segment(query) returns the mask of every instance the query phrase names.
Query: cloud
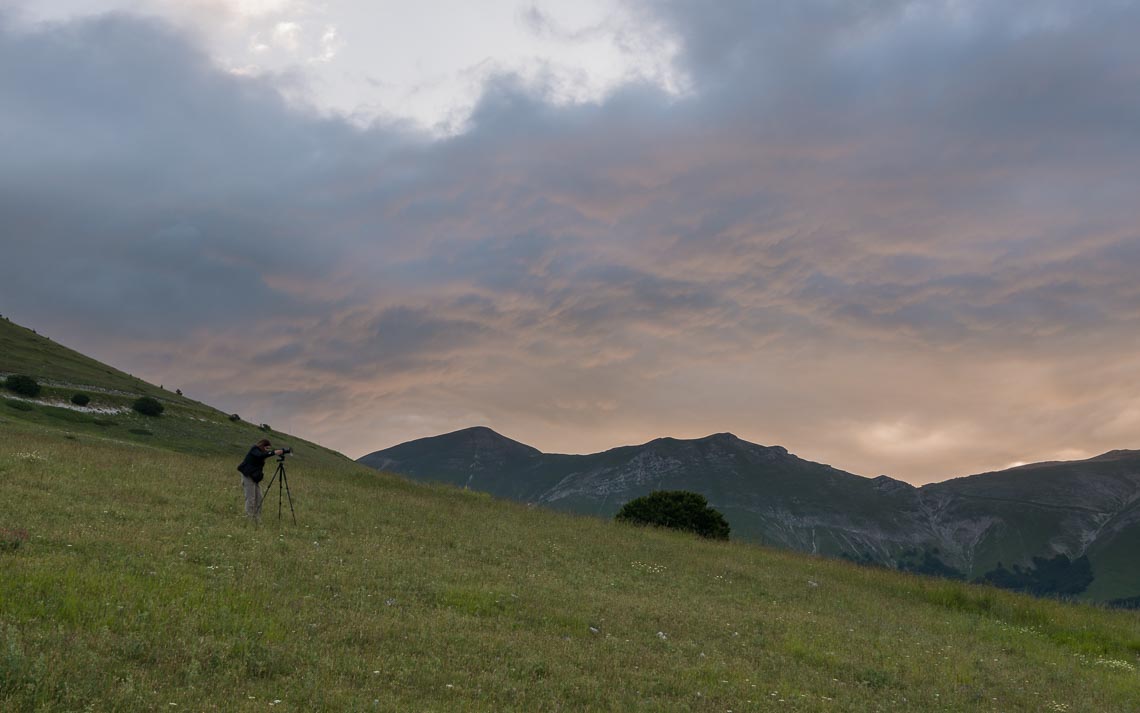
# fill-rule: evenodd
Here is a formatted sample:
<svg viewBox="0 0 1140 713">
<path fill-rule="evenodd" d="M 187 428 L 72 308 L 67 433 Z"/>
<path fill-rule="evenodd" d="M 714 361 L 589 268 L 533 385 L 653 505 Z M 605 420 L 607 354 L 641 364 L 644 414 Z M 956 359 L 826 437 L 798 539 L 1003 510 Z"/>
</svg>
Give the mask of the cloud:
<svg viewBox="0 0 1140 713">
<path fill-rule="evenodd" d="M 1130 375 L 1140 348 L 1140 238 L 1137 49 L 1126 31 L 1140 16 L 1133 4 L 877 2 L 855 4 L 790 1 L 634 4 L 630 11 L 677 39 L 676 70 L 688 89 L 681 95 L 633 80 L 601 102 L 559 104 L 531 80 L 499 74 L 488 79 L 465 133 L 438 140 L 393 124 L 356 125 L 288 102 L 288 77 L 238 76 L 218 68 L 190 35 L 156 21 L 119 14 L 30 29 L 1 20 L 0 83 L 0 134 L 21 139 L 0 143 L 0 217 L 5 263 L 19 265 L 0 285 L 5 313 L 126 368 L 256 420 L 279 423 L 355 454 L 479 421 L 548 450 L 587 451 L 667 434 L 685 437 L 726 430 L 850 470 L 926 480 L 1053 456 L 1135 446 L 1140 389 Z M 534 9 L 528 22 L 545 33 L 548 19 Z"/>
</svg>

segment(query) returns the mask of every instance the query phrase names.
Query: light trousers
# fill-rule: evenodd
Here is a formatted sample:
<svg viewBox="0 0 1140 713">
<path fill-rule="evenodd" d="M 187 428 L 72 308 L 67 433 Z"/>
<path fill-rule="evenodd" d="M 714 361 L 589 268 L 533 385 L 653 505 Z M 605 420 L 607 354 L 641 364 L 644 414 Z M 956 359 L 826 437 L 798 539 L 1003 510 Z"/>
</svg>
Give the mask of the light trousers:
<svg viewBox="0 0 1140 713">
<path fill-rule="evenodd" d="M 245 511 L 246 515 L 253 519 L 258 519 L 262 500 L 262 494 L 258 483 L 255 482 L 250 478 L 243 475 L 241 476 L 245 502 Z"/>
</svg>

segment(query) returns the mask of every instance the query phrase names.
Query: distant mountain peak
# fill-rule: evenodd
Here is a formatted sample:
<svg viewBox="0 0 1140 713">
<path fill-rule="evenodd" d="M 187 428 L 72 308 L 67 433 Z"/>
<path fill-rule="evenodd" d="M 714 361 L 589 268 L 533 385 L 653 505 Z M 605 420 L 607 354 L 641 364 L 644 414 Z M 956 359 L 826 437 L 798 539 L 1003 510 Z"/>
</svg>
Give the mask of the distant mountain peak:
<svg viewBox="0 0 1140 713">
<path fill-rule="evenodd" d="M 1094 457 L 1088 460 L 1100 461 L 1115 460 L 1130 458 L 1140 458 L 1140 450 L 1119 449 L 1115 449 Z"/>
<path fill-rule="evenodd" d="M 473 437 L 515 442 L 513 440 L 495 431 L 487 426 L 480 425 L 457 430 L 443 436 L 469 435 Z"/>
<path fill-rule="evenodd" d="M 884 492 L 894 492 L 912 490 L 918 489 L 914 485 L 895 479 L 883 474 L 872 479 L 872 482 L 877 490 Z"/>
<path fill-rule="evenodd" d="M 489 427 L 481 425 L 462 429 L 438 436 L 422 439 L 412 442 L 465 442 L 479 448 L 530 452 L 539 453 L 538 449 L 505 436 L 495 431 Z"/>
<path fill-rule="evenodd" d="M 447 436 L 466 433 L 476 435 L 487 435 L 502 438 L 506 438 L 488 426 L 481 425 L 476 425 L 440 435 Z"/>
<path fill-rule="evenodd" d="M 731 442 L 742 441 L 736 435 L 729 432 L 721 432 L 719 433 L 715 433 L 698 440 L 705 441 L 722 441 Z"/>
</svg>

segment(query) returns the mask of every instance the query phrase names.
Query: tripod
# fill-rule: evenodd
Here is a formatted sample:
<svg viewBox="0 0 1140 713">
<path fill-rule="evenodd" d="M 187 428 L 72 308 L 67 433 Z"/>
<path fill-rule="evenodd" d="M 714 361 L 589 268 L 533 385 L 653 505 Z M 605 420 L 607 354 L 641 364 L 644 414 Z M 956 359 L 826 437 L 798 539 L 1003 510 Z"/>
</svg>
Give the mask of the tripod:
<svg viewBox="0 0 1140 713">
<path fill-rule="evenodd" d="M 284 468 L 285 455 L 281 454 L 277 459 L 277 467 L 266 488 L 262 498 L 258 505 L 258 515 L 260 515 L 262 505 L 274 483 L 278 482 L 279 506 L 278 516 L 280 521 L 282 512 L 282 492 L 283 490 L 288 499 L 294 524 L 296 525 L 296 520 L 295 513 L 287 479 L 285 467 Z"/>
</svg>

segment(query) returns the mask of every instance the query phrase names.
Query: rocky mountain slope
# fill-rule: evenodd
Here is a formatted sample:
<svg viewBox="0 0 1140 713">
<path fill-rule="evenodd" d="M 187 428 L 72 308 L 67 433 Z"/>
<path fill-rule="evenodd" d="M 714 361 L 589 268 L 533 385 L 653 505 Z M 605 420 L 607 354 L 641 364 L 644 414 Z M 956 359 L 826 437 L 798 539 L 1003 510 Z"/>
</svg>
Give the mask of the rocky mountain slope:
<svg viewBox="0 0 1140 713">
<path fill-rule="evenodd" d="M 917 487 L 886 477 L 866 478 L 796 457 L 781 447 L 752 444 L 726 433 L 693 440 L 665 438 L 590 455 L 548 455 L 481 426 L 395 446 L 360 458 L 361 464 L 423 480 L 444 482 L 514 500 L 610 518 L 626 501 L 662 488 L 698 491 L 728 518 L 736 538 L 870 563 L 976 579 L 1000 566 L 1032 566 L 1034 557 L 1090 558 L 1095 578 L 1084 595 L 1092 600 L 1109 600 L 1140 595 L 1140 567 L 1134 555 L 1140 545 L 1140 451 L 1115 451 L 1084 461 L 1035 464 Z"/>
</svg>

